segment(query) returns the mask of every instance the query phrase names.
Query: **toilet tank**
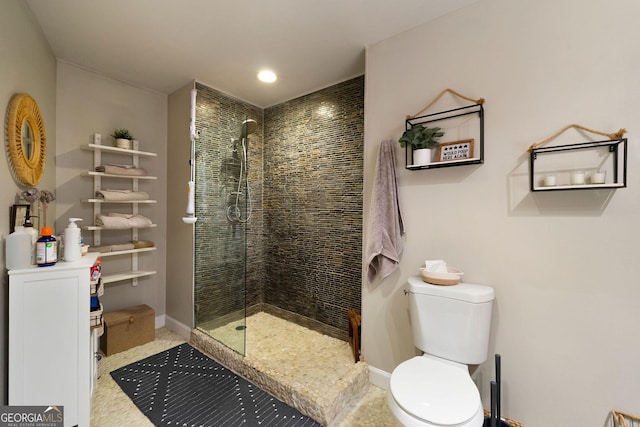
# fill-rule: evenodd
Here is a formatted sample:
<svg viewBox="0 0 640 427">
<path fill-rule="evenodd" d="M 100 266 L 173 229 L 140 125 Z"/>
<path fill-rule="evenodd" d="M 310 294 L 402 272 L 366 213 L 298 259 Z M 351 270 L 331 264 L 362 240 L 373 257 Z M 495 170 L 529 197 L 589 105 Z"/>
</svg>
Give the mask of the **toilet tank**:
<svg viewBox="0 0 640 427">
<path fill-rule="evenodd" d="M 410 318 L 415 346 L 425 353 L 449 360 L 465 364 L 480 364 L 486 361 L 488 349 L 492 306 L 494 295 L 493 287 L 464 283 L 451 286 L 434 285 L 426 283 L 419 277 L 409 277 Z"/>
</svg>

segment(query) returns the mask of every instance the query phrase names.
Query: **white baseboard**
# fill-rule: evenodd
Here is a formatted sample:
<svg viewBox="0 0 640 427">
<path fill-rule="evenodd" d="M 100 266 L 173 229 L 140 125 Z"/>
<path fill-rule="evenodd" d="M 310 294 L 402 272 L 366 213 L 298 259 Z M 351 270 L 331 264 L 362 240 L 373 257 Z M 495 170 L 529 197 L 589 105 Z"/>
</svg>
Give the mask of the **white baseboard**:
<svg viewBox="0 0 640 427">
<path fill-rule="evenodd" d="M 182 337 L 188 341 L 190 338 L 192 328 L 178 321 L 167 315 L 165 315 L 165 320 L 164 325 L 169 329 Z"/>
<path fill-rule="evenodd" d="M 381 388 L 385 390 L 389 390 L 389 385 L 391 374 L 387 372 L 369 365 L 369 381 L 376 386 Z"/>
<path fill-rule="evenodd" d="M 165 326 L 165 315 L 155 316 L 155 329 L 158 329 Z"/>
</svg>

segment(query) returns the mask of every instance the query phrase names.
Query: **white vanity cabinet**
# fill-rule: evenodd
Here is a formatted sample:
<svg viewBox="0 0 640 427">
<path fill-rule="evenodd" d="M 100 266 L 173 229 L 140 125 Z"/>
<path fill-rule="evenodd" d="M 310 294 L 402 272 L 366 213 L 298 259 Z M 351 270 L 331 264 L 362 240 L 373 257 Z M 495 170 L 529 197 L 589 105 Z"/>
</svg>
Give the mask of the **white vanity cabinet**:
<svg viewBox="0 0 640 427">
<path fill-rule="evenodd" d="M 59 262 L 53 266 L 9 270 L 9 405 L 30 405 L 43 406 L 58 405 L 64 407 L 64 426 L 90 426 L 91 388 L 96 347 L 92 352 L 90 321 L 90 269 L 100 254 L 92 253 L 74 262 Z"/>
</svg>

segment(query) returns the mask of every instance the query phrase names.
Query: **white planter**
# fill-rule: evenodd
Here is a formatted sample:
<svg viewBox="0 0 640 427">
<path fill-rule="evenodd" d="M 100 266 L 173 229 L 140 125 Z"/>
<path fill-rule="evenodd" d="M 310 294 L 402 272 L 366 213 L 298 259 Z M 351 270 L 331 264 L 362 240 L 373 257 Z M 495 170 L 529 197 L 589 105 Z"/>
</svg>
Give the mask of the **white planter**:
<svg viewBox="0 0 640 427">
<path fill-rule="evenodd" d="M 432 154 L 431 149 L 418 149 L 413 151 L 413 165 L 424 165 L 428 164 L 432 162 Z"/>
<path fill-rule="evenodd" d="M 131 149 L 131 140 L 127 139 L 119 138 L 117 139 L 116 140 L 116 147 L 126 149 Z"/>
</svg>

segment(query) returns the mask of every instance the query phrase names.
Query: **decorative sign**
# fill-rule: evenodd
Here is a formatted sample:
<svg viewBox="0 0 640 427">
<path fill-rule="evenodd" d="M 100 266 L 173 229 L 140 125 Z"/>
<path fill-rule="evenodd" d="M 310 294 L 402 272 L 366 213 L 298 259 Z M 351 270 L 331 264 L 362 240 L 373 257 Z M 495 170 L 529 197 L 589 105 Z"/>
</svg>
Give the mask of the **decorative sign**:
<svg viewBox="0 0 640 427">
<path fill-rule="evenodd" d="M 474 139 L 467 139 L 469 140 L 464 140 L 440 144 L 438 150 L 438 161 L 447 161 L 468 159 L 473 158 L 474 146 Z"/>
</svg>

